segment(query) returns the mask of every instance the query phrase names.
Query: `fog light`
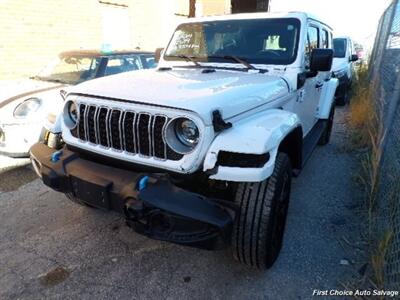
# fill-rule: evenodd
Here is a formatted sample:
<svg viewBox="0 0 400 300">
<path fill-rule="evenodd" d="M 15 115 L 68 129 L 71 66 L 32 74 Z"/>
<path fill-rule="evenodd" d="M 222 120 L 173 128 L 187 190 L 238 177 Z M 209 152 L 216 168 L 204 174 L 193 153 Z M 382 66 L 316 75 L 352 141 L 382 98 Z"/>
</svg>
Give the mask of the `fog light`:
<svg viewBox="0 0 400 300">
<path fill-rule="evenodd" d="M 45 133 L 44 144 L 53 149 L 59 150 L 60 149 L 64 146 L 64 142 L 60 133 L 53 133 L 48 131 Z"/>
</svg>

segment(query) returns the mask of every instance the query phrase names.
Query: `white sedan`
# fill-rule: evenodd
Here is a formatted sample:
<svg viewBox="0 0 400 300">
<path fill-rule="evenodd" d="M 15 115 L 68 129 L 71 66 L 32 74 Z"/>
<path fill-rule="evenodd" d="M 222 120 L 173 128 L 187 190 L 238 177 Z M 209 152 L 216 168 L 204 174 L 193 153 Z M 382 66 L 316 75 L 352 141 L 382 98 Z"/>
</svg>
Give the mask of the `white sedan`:
<svg viewBox="0 0 400 300">
<path fill-rule="evenodd" d="M 121 51 L 104 53 L 99 51 L 85 50 L 62 52 L 58 58 L 37 75 L 26 79 L 13 81 L 0 81 L 0 153 L 12 157 L 28 157 L 30 147 L 39 140 L 44 121 L 50 112 L 56 111 L 62 107 L 63 100 L 60 94 L 69 86 L 96 78 L 134 70 L 152 68 L 156 66 L 153 53 L 140 51 Z"/>
</svg>

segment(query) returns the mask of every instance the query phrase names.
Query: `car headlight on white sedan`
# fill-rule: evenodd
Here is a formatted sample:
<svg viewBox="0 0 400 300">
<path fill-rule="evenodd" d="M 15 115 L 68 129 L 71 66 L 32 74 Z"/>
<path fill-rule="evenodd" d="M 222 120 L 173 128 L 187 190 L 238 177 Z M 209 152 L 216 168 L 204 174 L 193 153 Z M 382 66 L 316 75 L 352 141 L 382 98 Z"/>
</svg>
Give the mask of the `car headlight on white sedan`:
<svg viewBox="0 0 400 300">
<path fill-rule="evenodd" d="M 19 118 L 26 118 L 38 111 L 42 104 L 42 100 L 38 98 L 30 98 L 19 104 L 14 110 L 14 114 L 13 112 L 14 117 Z"/>
</svg>

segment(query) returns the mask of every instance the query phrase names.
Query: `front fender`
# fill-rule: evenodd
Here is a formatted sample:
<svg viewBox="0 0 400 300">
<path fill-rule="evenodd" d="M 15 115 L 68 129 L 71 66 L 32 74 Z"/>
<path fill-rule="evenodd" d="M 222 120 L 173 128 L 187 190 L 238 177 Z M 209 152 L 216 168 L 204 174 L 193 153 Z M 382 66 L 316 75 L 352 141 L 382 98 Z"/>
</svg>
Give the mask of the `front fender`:
<svg viewBox="0 0 400 300">
<path fill-rule="evenodd" d="M 286 111 L 278 109 L 271 109 L 256 114 L 241 120 L 233 124 L 233 127 L 223 132 L 216 137 L 210 147 L 206 155 L 203 166 L 203 171 L 217 169 L 216 173 L 211 175 L 209 179 L 243 182 L 256 182 L 261 181 L 269 177 L 272 173 L 279 146 L 282 140 L 291 132 L 296 128 L 300 126 L 300 121 L 296 114 Z M 270 157 L 266 164 L 262 167 L 258 168 L 227 167 L 223 166 L 217 166 L 218 154 L 221 151 L 248 154 L 264 154 L 269 153 Z"/>
<path fill-rule="evenodd" d="M 335 99 L 335 93 L 338 86 L 339 82 L 337 78 L 331 78 L 329 81 L 325 82 L 322 89 L 321 96 L 319 103 L 317 117 L 319 119 L 328 119 L 332 105 Z"/>
</svg>

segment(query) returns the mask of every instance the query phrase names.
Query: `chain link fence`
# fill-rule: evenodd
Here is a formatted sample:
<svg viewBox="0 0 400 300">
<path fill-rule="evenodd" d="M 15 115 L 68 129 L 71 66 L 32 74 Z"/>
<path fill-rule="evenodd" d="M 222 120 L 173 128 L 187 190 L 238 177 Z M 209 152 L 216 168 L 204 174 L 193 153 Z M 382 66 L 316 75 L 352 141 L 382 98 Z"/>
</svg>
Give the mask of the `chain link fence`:
<svg viewBox="0 0 400 300">
<path fill-rule="evenodd" d="M 400 103 L 400 0 L 394 0 L 381 17 L 373 51 L 370 61 L 370 78 L 377 86 L 376 102 L 383 128 L 383 138 L 381 148 L 381 155 L 378 192 L 376 207 L 378 216 L 376 224 L 376 239 L 382 242 L 386 237 L 390 237 L 384 251 L 383 280 L 384 287 L 390 289 L 399 289 L 400 285 Z"/>
</svg>

